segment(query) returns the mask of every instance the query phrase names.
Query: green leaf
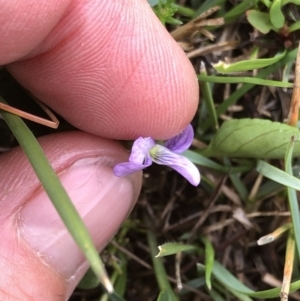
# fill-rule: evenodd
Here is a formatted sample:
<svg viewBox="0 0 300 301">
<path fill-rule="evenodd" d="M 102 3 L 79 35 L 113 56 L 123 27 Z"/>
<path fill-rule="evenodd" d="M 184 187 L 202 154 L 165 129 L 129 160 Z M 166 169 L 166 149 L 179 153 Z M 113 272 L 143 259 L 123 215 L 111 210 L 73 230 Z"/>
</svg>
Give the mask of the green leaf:
<svg viewBox="0 0 300 301">
<path fill-rule="evenodd" d="M 299 129 L 282 123 L 258 119 L 250 119 L 234 119 L 226 121 L 223 124 L 211 141 L 210 145 L 204 150 L 199 152 L 205 156 L 217 156 L 238 157 L 261 158 L 284 158 L 287 145 L 288 145 L 292 136 L 296 137 L 295 138 L 294 156 L 300 156 L 300 133 Z"/>
<path fill-rule="evenodd" d="M 266 34 L 270 32 L 272 30 L 277 31 L 276 27 L 271 23 L 270 17 L 268 13 L 258 11 L 254 10 L 249 10 L 246 12 L 246 16 L 249 23 L 260 32 L 264 34 Z"/>
<path fill-rule="evenodd" d="M 180 252 L 196 250 L 196 247 L 192 245 L 185 245 L 181 243 L 165 243 L 165 244 L 158 246 L 159 252 L 155 257 L 162 257 L 176 254 Z"/>
<path fill-rule="evenodd" d="M 292 3 L 298 5 L 300 5 L 300 0 L 282 0 L 282 6 L 287 5 L 285 4 Z"/>
<path fill-rule="evenodd" d="M 289 32 L 293 32 L 299 30 L 300 28 L 300 21 L 298 21 L 294 23 L 289 27 Z"/>
<path fill-rule="evenodd" d="M 205 276 L 206 284 L 209 290 L 211 290 L 212 287 L 211 282 L 211 278 L 214 262 L 214 255 L 215 257 L 214 249 L 211 243 L 208 239 L 204 237 L 202 240 L 205 246 Z"/>
<path fill-rule="evenodd" d="M 286 51 L 283 52 L 278 54 L 271 58 L 246 60 L 231 64 L 226 64 L 225 62 L 221 61 L 220 61 L 216 64 L 212 64 L 215 70 L 221 73 L 239 72 L 244 71 L 258 69 L 266 67 L 274 64 L 281 60 L 286 54 Z"/>
<path fill-rule="evenodd" d="M 274 1 L 271 6 L 270 11 L 270 20 L 273 26 L 277 29 L 279 29 L 283 27 L 285 23 L 285 19 L 283 14 L 281 10 L 281 0 L 274 0 Z"/>
</svg>

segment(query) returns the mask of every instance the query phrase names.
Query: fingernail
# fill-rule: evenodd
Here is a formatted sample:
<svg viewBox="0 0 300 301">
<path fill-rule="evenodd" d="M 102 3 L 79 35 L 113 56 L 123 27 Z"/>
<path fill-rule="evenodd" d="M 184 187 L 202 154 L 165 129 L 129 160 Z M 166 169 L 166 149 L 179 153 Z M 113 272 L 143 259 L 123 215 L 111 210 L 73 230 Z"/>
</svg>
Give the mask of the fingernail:
<svg viewBox="0 0 300 301">
<path fill-rule="evenodd" d="M 137 194 L 131 177 L 118 177 L 114 176 L 111 167 L 106 166 L 101 159 L 93 158 L 85 158 L 77 161 L 71 166 L 60 173 L 59 177 L 75 206 L 79 212 L 90 232 L 98 250 L 102 249 L 116 232 L 124 219 L 131 210 Z M 45 192 L 40 188 L 27 202 L 20 212 L 18 222 L 20 234 L 31 248 L 39 255 L 44 262 L 52 267 L 54 271 L 70 282 L 77 282 L 83 275 L 88 266 L 82 253 L 78 248 L 65 227 Z"/>
</svg>

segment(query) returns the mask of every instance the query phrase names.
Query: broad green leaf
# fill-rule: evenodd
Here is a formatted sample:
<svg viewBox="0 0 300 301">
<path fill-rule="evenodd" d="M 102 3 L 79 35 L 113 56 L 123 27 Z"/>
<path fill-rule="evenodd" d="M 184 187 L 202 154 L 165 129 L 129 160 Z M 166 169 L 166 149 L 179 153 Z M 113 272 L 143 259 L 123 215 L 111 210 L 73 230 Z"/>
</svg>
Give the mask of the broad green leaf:
<svg viewBox="0 0 300 301">
<path fill-rule="evenodd" d="M 285 23 L 285 19 L 283 14 L 281 10 L 281 0 L 274 0 L 274 1 L 271 6 L 270 11 L 270 20 L 273 26 L 277 29 L 279 29 L 283 27 Z"/>
<path fill-rule="evenodd" d="M 158 246 L 159 252 L 155 257 L 162 257 L 176 254 L 180 252 L 196 250 L 196 247 L 192 245 L 185 245 L 181 243 L 165 243 L 165 244 Z"/>
<path fill-rule="evenodd" d="M 283 52 L 278 54 L 271 58 L 256 59 L 246 60 L 231 64 L 228 64 L 222 61 L 220 61 L 216 64 L 212 64 L 213 68 L 217 71 L 221 73 L 239 72 L 263 68 L 276 63 L 282 59 L 286 54 L 286 51 Z"/>
<path fill-rule="evenodd" d="M 252 119 L 245 118 L 247 119 L 234 119 L 225 121 L 214 137 L 213 137 L 209 146 L 204 150 L 199 152 L 205 156 L 217 156 L 238 157 L 261 158 L 284 158 L 286 149 L 292 136 L 294 135 L 295 143 L 293 156 L 300 156 L 300 133 L 299 129 L 282 123 L 269 121 L 270 120 Z"/>
<path fill-rule="evenodd" d="M 249 10 L 246 12 L 246 16 L 249 23 L 255 28 L 262 33 L 265 34 L 269 33 L 272 30 L 277 31 L 276 26 L 275 28 L 271 22 L 269 14 L 267 13 L 254 10 Z"/>
</svg>

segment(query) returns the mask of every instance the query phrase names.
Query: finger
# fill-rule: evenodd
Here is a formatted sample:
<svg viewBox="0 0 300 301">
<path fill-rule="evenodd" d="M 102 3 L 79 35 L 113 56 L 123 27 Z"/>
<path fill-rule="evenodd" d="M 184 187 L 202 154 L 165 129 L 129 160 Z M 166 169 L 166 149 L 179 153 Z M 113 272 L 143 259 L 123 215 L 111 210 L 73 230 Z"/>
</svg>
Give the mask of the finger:
<svg viewBox="0 0 300 301">
<path fill-rule="evenodd" d="M 86 270 L 88 266 L 82 254 L 69 234 L 52 205 L 33 172 L 21 150 L 18 148 L 0 157 L 0 183 L 1 187 L 0 196 L 2 208 L 0 214 L 1 229 L 0 260 L 1 271 L 0 282 L 0 300 L 65 300 L 74 288 Z M 77 132 L 59 134 L 41 138 L 40 142 L 54 168 L 92 235 L 96 247 L 100 250 L 107 244 L 131 209 L 137 198 L 141 183 L 141 174 L 137 173 L 129 177 L 118 178 L 114 176 L 111 167 L 117 163 L 125 160 L 129 155 L 117 144 L 88 134 Z"/>
<path fill-rule="evenodd" d="M 6 22 L 7 39 L 11 39 L 12 30 L 14 40 L 22 36 L 21 42 L 26 44 L 26 38 L 22 37 L 28 27 L 32 29 L 32 36 L 38 31 L 39 42 L 30 40 L 30 47 L 23 47 L 23 57 L 20 53 L 18 58 L 23 60 L 10 64 L 7 68 L 22 84 L 76 127 L 103 137 L 122 139 L 131 139 L 140 136 L 151 136 L 155 138 L 169 138 L 182 130 L 191 120 L 195 113 L 198 102 L 198 85 L 194 70 L 183 52 L 158 20 L 145 0 L 119 1 L 93 1 L 75 0 L 66 5 L 64 1 L 53 2 L 57 7 L 56 11 L 49 3 L 44 10 L 42 28 L 38 30 L 41 21 L 39 8 L 33 5 L 25 17 L 22 7 L 28 4 L 24 1 L 14 8 L 14 23 Z M 1 9 L 1 14 L 7 19 L 7 12 Z M 11 48 L 18 49 L 18 41 Z M 15 23 L 19 24 L 18 31 Z"/>
</svg>

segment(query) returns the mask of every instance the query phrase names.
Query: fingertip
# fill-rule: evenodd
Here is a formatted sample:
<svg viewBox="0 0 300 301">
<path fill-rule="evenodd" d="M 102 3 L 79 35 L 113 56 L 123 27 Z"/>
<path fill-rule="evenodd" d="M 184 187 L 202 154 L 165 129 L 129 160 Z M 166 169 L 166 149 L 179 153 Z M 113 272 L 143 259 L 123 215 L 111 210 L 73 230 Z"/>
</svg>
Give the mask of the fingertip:
<svg viewBox="0 0 300 301">
<path fill-rule="evenodd" d="M 192 119 L 197 109 L 199 93 L 197 79 L 192 66 L 183 52 L 156 17 L 146 1 L 129 1 L 125 3 L 113 1 L 99 5 L 97 1 L 91 2 L 77 1 L 77 5 L 72 10 L 39 47 L 46 51 L 38 56 L 28 60 L 12 64 L 7 68 L 23 85 L 79 129 L 104 137 L 116 139 L 134 139 L 140 136 L 149 136 L 159 139 L 170 138 L 182 130 Z"/>
</svg>

